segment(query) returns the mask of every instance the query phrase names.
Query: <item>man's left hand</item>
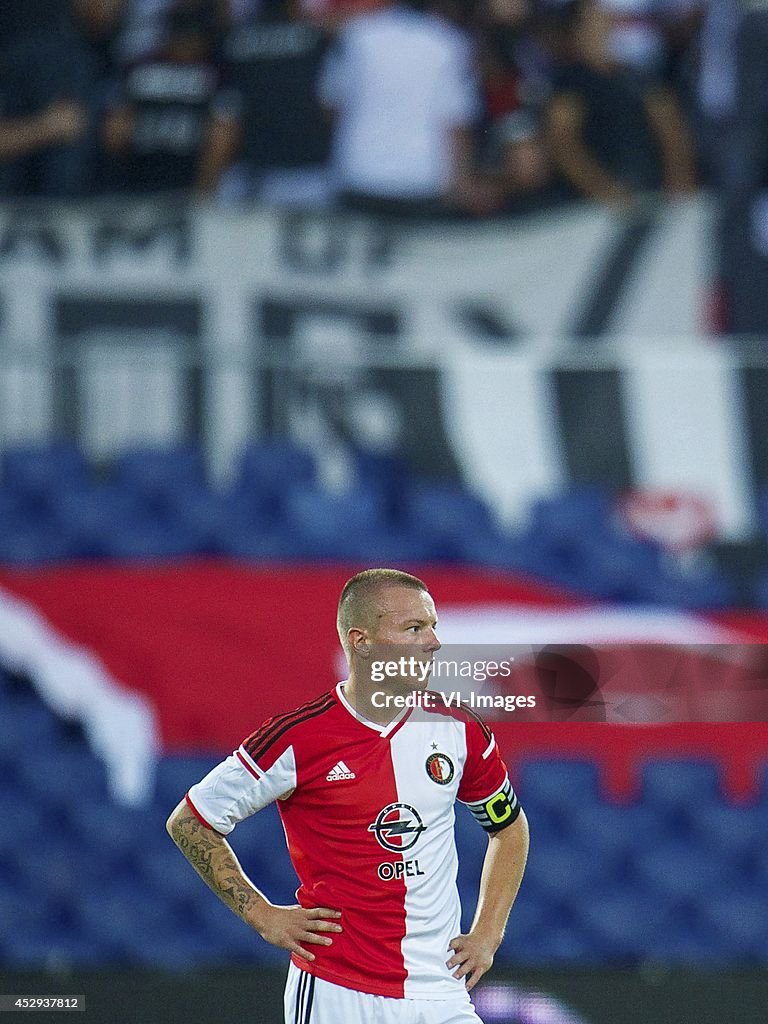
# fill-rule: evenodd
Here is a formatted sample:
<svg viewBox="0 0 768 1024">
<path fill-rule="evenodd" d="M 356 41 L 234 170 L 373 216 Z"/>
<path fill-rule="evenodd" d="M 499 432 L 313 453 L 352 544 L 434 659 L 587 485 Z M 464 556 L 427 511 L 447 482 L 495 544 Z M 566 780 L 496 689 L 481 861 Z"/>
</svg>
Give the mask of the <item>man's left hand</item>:
<svg viewBox="0 0 768 1024">
<path fill-rule="evenodd" d="M 472 931 L 465 935 L 460 935 L 451 940 L 449 948 L 454 954 L 447 962 L 447 967 L 451 969 L 456 968 L 453 973 L 453 977 L 458 979 L 466 978 L 466 987 L 468 991 L 472 989 L 484 974 L 489 970 L 493 963 L 493 959 L 500 942 L 478 932 Z"/>
</svg>

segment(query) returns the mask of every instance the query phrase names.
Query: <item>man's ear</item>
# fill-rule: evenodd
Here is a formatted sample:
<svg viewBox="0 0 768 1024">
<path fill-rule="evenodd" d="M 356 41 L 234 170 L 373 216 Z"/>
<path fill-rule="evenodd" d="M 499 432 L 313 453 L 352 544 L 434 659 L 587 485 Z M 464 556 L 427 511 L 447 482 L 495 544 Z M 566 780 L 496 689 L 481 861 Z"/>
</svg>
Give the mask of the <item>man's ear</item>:
<svg viewBox="0 0 768 1024">
<path fill-rule="evenodd" d="M 349 629 L 347 636 L 348 641 L 351 652 L 366 659 L 370 653 L 370 646 L 368 642 L 367 630 L 353 627 Z"/>
</svg>

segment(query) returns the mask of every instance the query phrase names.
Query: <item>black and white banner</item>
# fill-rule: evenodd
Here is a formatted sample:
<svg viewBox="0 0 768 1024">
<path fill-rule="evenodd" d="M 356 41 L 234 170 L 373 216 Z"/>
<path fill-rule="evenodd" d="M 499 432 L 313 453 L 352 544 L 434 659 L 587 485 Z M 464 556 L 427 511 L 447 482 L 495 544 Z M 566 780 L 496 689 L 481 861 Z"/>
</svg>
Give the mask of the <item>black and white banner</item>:
<svg viewBox="0 0 768 1024">
<path fill-rule="evenodd" d="M 0 208 L 0 446 L 62 434 L 76 436 L 97 459 L 139 443 L 165 443 L 200 436 L 222 476 L 245 439 L 277 429 L 322 449 L 340 467 L 352 442 L 378 451 L 404 453 L 418 473 L 445 478 L 461 475 L 510 524 L 521 522 L 532 500 L 577 482 L 685 494 L 708 505 L 720 537 L 738 541 L 753 534 L 755 496 L 768 482 L 768 433 L 763 395 L 767 371 L 735 345 L 701 335 L 703 315 L 712 279 L 712 211 L 703 199 L 624 214 L 582 206 L 508 222 L 423 226 L 403 230 L 343 216 L 130 205 L 82 208 Z"/>
</svg>

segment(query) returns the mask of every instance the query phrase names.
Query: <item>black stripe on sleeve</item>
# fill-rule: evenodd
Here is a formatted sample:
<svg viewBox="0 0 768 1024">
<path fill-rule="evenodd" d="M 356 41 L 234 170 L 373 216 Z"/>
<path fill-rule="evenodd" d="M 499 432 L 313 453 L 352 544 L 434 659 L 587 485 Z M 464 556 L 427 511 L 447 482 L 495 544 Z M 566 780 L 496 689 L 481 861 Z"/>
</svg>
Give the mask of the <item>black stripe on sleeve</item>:
<svg viewBox="0 0 768 1024">
<path fill-rule="evenodd" d="M 302 715 L 329 701 L 330 694 L 324 694 L 293 710 L 271 717 L 256 730 L 244 741 L 243 745 L 250 753 L 250 747 L 254 746 L 287 721 Z"/>
<path fill-rule="evenodd" d="M 461 706 L 477 723 L 480 727 L 487 744 L 490 743 L 493 738 L 493 734 L 482 718 L 478 715 L 476 711 L 467 704 L 462 702 Z"/>
<path fill-rule="evenodd" d="M 252 752 L 249 753 L 253 760 L 257 762 L 274 743 L 286 732 L 297 725 L 328 712 L 335 705 L 331 704 L 309 713 L 287 723 Z"/>
<path fill-rule="evenodd" d="M 255 732 L 244 742 L 243 746 L 251 758 L 256 762 L 285 731 L 295 725 L 324 713 L 335 706 L 335 701 L 330 695 L 326 695 L 321 700 L 312 702 L 293 712 L 271 719 L 260 729 Z"/>
</svg>

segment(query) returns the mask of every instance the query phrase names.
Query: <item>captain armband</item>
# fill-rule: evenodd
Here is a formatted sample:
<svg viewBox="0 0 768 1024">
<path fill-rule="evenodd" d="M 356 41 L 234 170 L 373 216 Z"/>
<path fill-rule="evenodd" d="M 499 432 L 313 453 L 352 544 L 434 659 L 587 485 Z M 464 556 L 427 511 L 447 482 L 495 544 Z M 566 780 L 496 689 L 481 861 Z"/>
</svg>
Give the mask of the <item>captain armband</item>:
<svg viewBox="0 0 768 1024">
<path fill-rule="evenodd" d="M 518 799 L 511 786 L 509 779 L 505 779 L 503 785 L 493 794 L 485 800 L 468 804 L 469 809 L 475 818 L 486 831 L 490 833 L 499 831 L 511 824 L 518 818 L 521 809 Z"/>
</svg>

